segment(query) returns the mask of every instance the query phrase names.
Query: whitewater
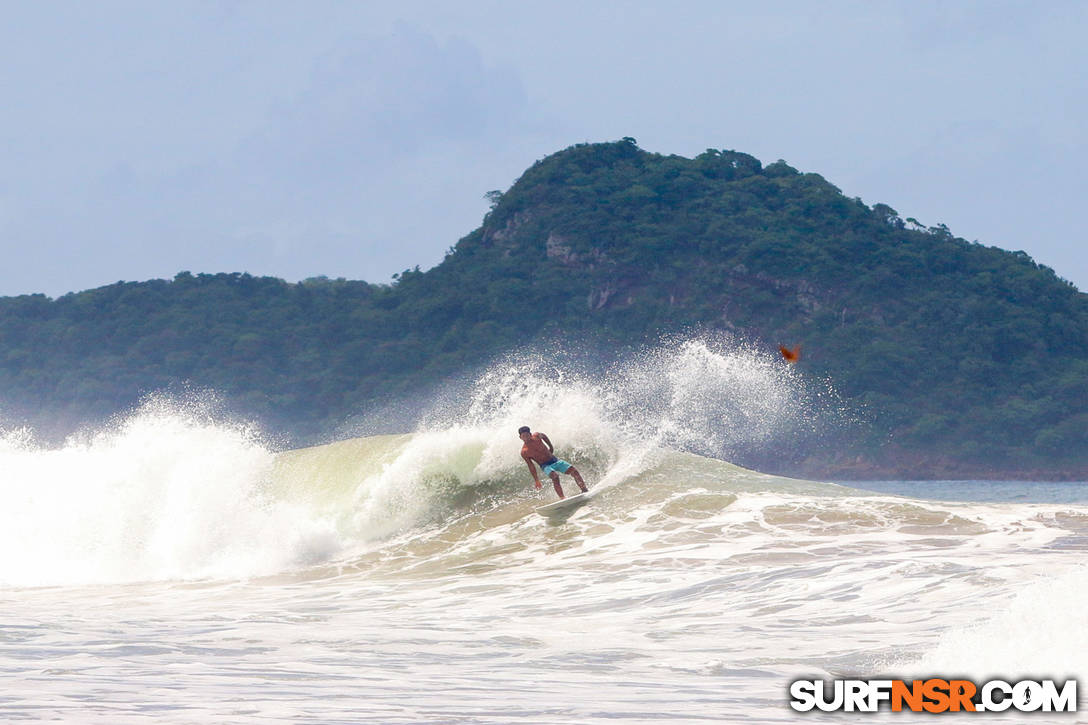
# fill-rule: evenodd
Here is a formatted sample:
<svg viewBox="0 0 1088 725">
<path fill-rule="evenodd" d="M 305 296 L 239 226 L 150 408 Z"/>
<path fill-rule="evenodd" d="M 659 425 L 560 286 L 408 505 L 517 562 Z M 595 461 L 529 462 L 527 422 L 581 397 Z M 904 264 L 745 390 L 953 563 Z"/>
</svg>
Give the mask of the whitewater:
<svg viewBox="0 0 1088 725">
<path fill-rule="evenodd" d="M 138 410 L 54 448 L 38 444 L 31 431 L 8 427 L 0 438 L 0 719 L 84 723 L 389 723 L 780 722 L 869 719 L 922 723 L 932 717 L 886 712 L 873 716 L 796 713 L 788 707 L 788 684 L 797 678 L 963 676 L 974 680 L 1076 678 L 1088 670 L 1087 497 L 1074 488 L 1025 503 L 1033 488 L 1014 485 L 996 501 L 963 500 L 955 483 L 930 485 L 924 498 L 764 474 L 731 464 L 729 452 L 789 446 L 843 418 L 832 390 L 768 355 L 739 346 L 690 339 L 663 347 L 601 374 L 583 375 L 545 356 L 497 362 L 464 393 L 441 395 L 410 433 L 352 436 L 308 449 L 286 450 L 204 401 L 151 398 Z M 577 464 L 596 494 L 591 503 L 556 519 L 537 516 L 533 508 L 555 497 L 549 486 L 538 492 L 519 454 L 521 424 L 548 433 L 560 456 Z M 1030 715 L 1031 722 L 1088 722 L 1082 713 Z M 984 718 L 1014 722 L 1023 716 L 987 713 Z"/>
</svg>

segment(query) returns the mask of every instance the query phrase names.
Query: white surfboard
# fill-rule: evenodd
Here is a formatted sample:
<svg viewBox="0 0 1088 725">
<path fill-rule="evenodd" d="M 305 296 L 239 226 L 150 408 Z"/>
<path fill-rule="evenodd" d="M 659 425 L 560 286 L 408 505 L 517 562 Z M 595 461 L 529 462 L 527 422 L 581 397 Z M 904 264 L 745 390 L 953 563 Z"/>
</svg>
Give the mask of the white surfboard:
<svg viewBox="0 0 1088 725">
<path fill-rule="evenodd" d="M 542 516 L 549 516 L 575 508 L 588 502 L 593 494 L 593 490 L 564 498 L 549 504 L 536 508 L 535 511 Z"/>
</svg>

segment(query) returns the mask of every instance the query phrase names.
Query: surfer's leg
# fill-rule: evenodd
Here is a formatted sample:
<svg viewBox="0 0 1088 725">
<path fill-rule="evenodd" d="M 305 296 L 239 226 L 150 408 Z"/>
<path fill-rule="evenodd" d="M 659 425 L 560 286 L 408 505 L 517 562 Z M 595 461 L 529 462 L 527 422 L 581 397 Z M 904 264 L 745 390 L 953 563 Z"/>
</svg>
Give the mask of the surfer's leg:
<svg viewBox="0 0 1088 725">
<path fill-rule="evenodd" d="M 565 497 L 563 491 L 558 474 L 553 471 L 550 475 L 556 492 L 561 499 Z"/>
<path fill-rule="evenodd" d="M 587 492 L 588 489 L 583 479 L 577 469 L 573 466 L 568 468 L 567 473 L 573 477 L 578 485 L 582 492 Z"/>
</svg>

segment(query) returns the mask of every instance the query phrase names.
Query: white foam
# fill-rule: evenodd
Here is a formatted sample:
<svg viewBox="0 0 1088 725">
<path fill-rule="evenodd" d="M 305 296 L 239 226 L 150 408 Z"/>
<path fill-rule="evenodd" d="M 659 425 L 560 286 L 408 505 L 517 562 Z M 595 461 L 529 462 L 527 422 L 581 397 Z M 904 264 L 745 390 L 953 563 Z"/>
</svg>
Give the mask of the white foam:
<svg viewBox="0 0 1088 725">
<path fill-rule="evenodd" d="M 328 526 L 291 507 L 275 503 L 263 494 L 274 456 L 249 429 L 214 422 L 194 407 L 154 400 L 109 430 L 72 440 L 56 450 L 37 446 L 23 433 L 8 434 L 0 443 L 4 506 L 0 506 L 0 582 L 18 585 L 40 585 L 204 577 L 241 577 L 277 571 L 327 554 L 338 545 Z"/>
<path fill-rule="evenodd" d="M 918 660 L 902 663 L 908 674 L 948 673 L 970 675 L 978 681 L 1000 678 L 1010 681 L 1045 677 L 1063 679 L 1083 676 L 1088 670 L 1088 610 L 1084 607 L 1088 594 L 1088 565 L 1067 566 L 1037 573 L 1030 578 L 1017 583 L 1011 596 L 1006 595 L 1000 604 L 976 609 L 976 621 L 952 628 L 944 633 L 934 647 Z"/>
</svg>

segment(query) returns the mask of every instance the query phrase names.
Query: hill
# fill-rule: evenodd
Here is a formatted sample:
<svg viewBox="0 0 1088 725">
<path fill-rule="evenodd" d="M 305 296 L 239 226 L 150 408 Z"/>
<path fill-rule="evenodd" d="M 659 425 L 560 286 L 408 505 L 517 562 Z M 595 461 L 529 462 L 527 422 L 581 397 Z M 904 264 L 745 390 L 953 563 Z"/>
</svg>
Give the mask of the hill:
<svg viewBox="0 0 1088 725">
<path fill-rule="evenodd" d="M 297 440 L 313 440 L 359 409 L 424 388 L 534 340 L 563 338 L 613 356 L 681 330 L 724 330 L 767 345 L 801 342 L 806 372 L 830 378 L 847 401 L 866 411 L 868 423 L 842 448 L 785 464 L 795 470 L 876 474 L 1086 476 L 1088 460 L 1088 297 L 1022 252 L 1009 252 L 956 238 L 945 226 L 926 227 L 886 206 L 848 198 L 818 174 L 801 173 L 781 161 L 766 166 L 746 153 L 710 150 L 693 159 L 649 153 L 628 140 L 575 146 L 536 162 L 508 191 L 489 193 L 493 206 L 480 228 L 463 238 L 433 270 L 405 270 L 390 286 L 321 278 L 296 284 L 245 275 L 179 275 L 172 281 L 121 283 L 52 300 L 39 295 L 0 299 L 0 398 L 8 417 L 64 429 L 131 405 L 141 394 L 182 384 L 215 388 L 238 410 L 288 428 Z"/>
</svg>

